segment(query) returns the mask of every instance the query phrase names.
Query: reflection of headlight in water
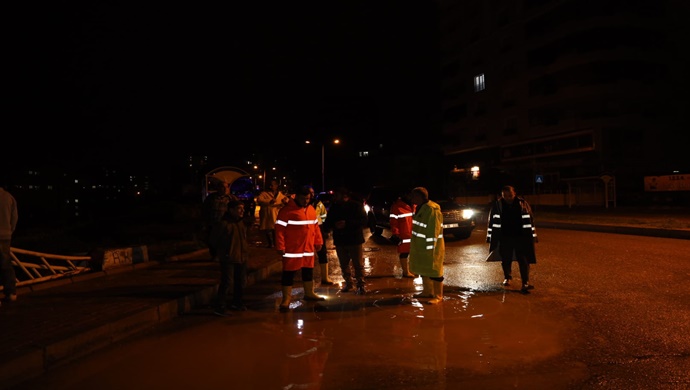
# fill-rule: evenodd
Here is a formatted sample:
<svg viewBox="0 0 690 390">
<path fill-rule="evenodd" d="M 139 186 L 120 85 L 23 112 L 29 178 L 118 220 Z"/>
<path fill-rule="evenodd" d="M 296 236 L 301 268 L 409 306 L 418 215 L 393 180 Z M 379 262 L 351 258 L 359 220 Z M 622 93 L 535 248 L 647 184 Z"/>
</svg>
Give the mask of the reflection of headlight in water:
<svg viewBox="0 0 690 390">
<path fill-rule="evenodd" d="M 302 330 L 303 330 L 304 326 L 304 322 L 303 319 L 298 319 L 297 322 L 297 329 Z"/>
</svg>

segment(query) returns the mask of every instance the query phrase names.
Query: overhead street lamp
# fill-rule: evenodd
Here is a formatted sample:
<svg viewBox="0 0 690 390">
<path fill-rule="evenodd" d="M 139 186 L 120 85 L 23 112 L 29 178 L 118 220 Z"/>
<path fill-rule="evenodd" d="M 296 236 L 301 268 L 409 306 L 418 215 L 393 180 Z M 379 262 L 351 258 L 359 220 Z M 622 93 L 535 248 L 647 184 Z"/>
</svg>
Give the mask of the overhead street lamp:
<svg viewBox="0 0 690 390">
<path fill-rule="evenodd" d="M 254 165 L 253 167 L 256 172 L 257 170 L 257 178 L 262 179 L 263 183 L 263 187 L 265 190 L 266 186 L 266 181 L 267 176 L 265 167 L 261 168 L 260 169 L 259 165 Z M 276 171 L 276 167 L 272 167 L 271 169 L 272 171 Z M 260 173 L 260 170 L 263 170 L 263 174 Z M 258 184 L 258 180 L 257 179 L 257 181 Z"/>
<path fill-rule="evenodd" d="M 326 192 L 325 179 L 325 142 L 322 142 L 321 147 L 321 170 L 322 188 L 322 192 Z M 337 139 L 333 139 L 332 143 L 335 144 L 339 144 L 341 140 Z M 309 140 L 304 141 L 307 145 L 313 143 Z"/>
</svg>

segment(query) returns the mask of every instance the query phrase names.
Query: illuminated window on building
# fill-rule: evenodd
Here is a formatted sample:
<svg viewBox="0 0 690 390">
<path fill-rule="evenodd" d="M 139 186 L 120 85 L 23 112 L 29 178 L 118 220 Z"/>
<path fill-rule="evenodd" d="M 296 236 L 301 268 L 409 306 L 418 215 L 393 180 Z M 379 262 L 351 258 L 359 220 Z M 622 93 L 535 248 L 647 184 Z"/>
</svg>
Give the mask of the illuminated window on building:
<svg viewBox="0 0 690 390">
<path fill-rule="evenodd" d="M 474 82 L 474 91 L 477 92 L 481 91 L 485 89 L 485 76 L 483 73 L 476 76 L 475 75 Z"/>
</svg>

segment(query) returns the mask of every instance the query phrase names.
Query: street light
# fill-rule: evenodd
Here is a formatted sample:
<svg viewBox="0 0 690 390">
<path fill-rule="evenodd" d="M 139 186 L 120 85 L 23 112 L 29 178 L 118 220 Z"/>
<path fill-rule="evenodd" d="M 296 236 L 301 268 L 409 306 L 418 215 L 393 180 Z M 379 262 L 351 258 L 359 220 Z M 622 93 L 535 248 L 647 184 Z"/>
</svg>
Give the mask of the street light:
<svg viewBox="0 0 690 390">
<path fill-rule="evenodd" d="M 322 188 L 322 192 L 326 192 L 325 179 L 325 144 L 326 143 L 322 142 L 321 147 L 321 170 Z M 341 140 L 337 139 L 335 139 L 331 142 L 334 144 L 339 144 Z M 311 141 L 307 140 L 304 142 L 307 144 L 311 144 Z"/>
<path fill-rule="evenodd" d="M 259 171 L 259 167 L 258 165 L 254 165 L 254 170 L 257 171 L 257 182 L 257 184 L 259 180 L 258 179 L 263 179 L 263 188 L 267 187 L 266 186 L 266 171 L 264 167 L 263 170 L 263 175 L 261 175 L 258 171 Z"/>
</svg>

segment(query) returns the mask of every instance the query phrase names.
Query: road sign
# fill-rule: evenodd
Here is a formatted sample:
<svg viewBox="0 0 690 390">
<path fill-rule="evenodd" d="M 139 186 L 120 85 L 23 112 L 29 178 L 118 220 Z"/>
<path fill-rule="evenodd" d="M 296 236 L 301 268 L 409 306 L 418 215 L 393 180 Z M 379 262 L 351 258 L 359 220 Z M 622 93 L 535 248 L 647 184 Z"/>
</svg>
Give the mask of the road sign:
<svg viewBox="0 0 690 390">
<path fill-rule="evenodd" d="M 536 175 L 536 180 L 535 178 L 536 183 L 541 184 L 544 182 L 544 178 L 543 175 Z"/>
</svg>

